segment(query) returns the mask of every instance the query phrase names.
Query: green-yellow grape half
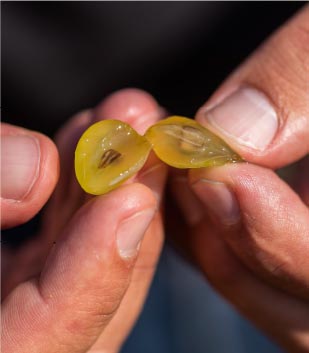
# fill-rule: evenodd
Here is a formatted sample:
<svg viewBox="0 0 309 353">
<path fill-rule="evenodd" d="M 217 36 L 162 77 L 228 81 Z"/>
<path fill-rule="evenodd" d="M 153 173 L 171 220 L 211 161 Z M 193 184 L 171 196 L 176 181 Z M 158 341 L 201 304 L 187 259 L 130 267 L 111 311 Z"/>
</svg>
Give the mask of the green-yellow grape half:
<svg viewBox="0 0 309 353">
<path fill-rule="evenodd" d="M 151 144 L 154 151 L 159 158 L 167 164 L 177 168 L 198 168 L 222 165 L 228 163 L 234 163 L 242 160 L 240 156 L 236 153 L 220 138 L 210 131 L 193 120 L 185 117 L 174 116 L 162 120 L 149 128 L 146 132 L 145 136 Z"/>
<path fill-rule="evenodd" d="M 220 138 L 193 120 L 177 116 L 173 116 L 160 121 L 148 129 L 144 136 L 139 135 L 135 130 L 126 123 L 116 120 L 105 120 L 95 123 L 86 130 L 78 142 L 75 153 L 75 170 L 77 179 L 83 189 L 88 193 L 95 195 L 103 194 L 115 188 L 140 170 L 145 163 L 152 148 L 160 160 L 171 166 L 178 168 L 198 168 L 215 166 L 242 161 L 241 157 L 236 153 Z"/>
<path fill-rule="evenodd" d="M 98 195 L 103 194 L 115 188 L 140 170 L 147 160 L 148 155 L 151 150 L 151 145 L 145 137 L 140 135 L 130 126 L 123 122 L 115 120 L 103 120 L 92 125 L 82 135 L 77 145 L 75 152 L 75 171 L 77 179 L 82 188 L 89 194 Z"/>
</svg>

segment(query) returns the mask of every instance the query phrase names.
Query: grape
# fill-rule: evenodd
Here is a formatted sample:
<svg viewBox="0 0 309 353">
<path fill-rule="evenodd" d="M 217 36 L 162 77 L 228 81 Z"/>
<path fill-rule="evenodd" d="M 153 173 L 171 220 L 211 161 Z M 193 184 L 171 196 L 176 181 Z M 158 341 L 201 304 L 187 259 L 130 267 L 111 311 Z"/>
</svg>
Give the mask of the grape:
<svg viewBox="0 0 309 353">
<path fill-rule="evenodd" d="M 144 136 L 139 135 L 135 130 L 126 123 L 116 120 L 105 120 L 95 123 L 86 130 L 78 142 L 75 153 L 75 170 L 77 179 L 83 189 L 90 194 L 97 195 L 103 194 L 115 188 L 140 170 L 145 163 L 152 148 L 157 156 L 168 165 L 178 168 L 198 168 L 222 165 L 228 163 L 234 163 L 242 160 L 223 140 L 193 120 L 177 116 L 173 116 L 158 122 L 147 130 Z"/>
<path fill-rule="evenodd" d="M 173 116 L 163 120 L 150 127 L 146 132 L 145 136 L 151 144 L 154 151 L 158 157 L 168 165 L 178 168 L 197 168 L 222 165 L 228 163 L 232 163 L 241 161 L 241 157 L 236 154 L 223 140 L 204 127 L 193 120 L 186 118 L 177 116 Z"/>
<path fill-rule="evenodd" d="M 77 179 L 83 189 L 88 193 L 95 195 L 103 194 L 115 188 L 134 174 L 141 169 L 145 162 L 151 149 L 151 145 L 146 138 L 140 135 L 126 123 L 115 120 L 103 120 L 92 125 L 84 132 L 77 145 L 75 153 L 75 170 Z"/>
</svg>

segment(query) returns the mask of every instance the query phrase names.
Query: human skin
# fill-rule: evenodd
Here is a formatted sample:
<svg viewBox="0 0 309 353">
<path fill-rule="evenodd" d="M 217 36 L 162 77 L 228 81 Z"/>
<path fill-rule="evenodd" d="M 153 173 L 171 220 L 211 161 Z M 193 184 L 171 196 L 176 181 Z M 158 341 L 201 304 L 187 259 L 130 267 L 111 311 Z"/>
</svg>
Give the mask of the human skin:
<svg viewBox="0 0 309 353">
<path fill-rule="evenodd" d="M 35 214 L 52 192 L 58 177 L 58 148 L 60 159 L 61 176 L 43 216 L 42 227 L 38 236 L 16 253 L 3 253 L 3 284 L 2 323 L 3 327 L 2 346 L 4 352 L 104 352 L 116 352 L 132 327 L 142 306 L 158 260 L 163 240 L 163 232 L 160 205 L 168 168 L 152 155 L 138 175 L 110 194 L 92 198 L 83 192 L 74 176 L 74 150 L 81 133 L 94 122 L 109 117 L 126 121 L 141 133 L 163 116 L 163 111 L 149 94 L 135 89 L 127 89 L 114 94 L 107 98 L 94 109 L 77 114 L 60 130 L 55 139 L 57 149 L 48 138 L 40 134 L 8 125 L 2 127 L 2 134 L 14 135 L 25 134 L 36 137 L 41 146 L 41 162 L 37 180 L 30 191 L 20 201 L 2 200 L 2 226 L 7 228 L 25 221 Z M 123 221 L 125 239 L 119 247 L 119 229 Z M 138 217 L 146 210 L 146 221 Z M 143 241 L 139 249 L 136 242 L 143 237 Z M 127 248 L 131 251 L 123 256 L 123 248 Z M 3 143 L 2 151 L 9 149 Z M 132 218 L 133 224 L 125 220 Z"/>
<path fill-rule="evenodd" d="M 196 114 L 196 120 L 221 136 L 248 162 L 187 172 L 170 170 L 170 186 L 175 204 L 184 216 L 185 224 L 173 222 L 172 241 L 204 274 L 217 291 L 258 327 L 287 350 L 293 352 L 309 352 L 309 220 L 308 203 L 309 99 L 309 7 L 307 6 L 277 32 L 232 74 Z M 150 95 L 139 90 L 127 89 L 111 95 L 94 109 L 78 114 L 61 129 L 55 140 L 56 147 L 46 136 L 8 125 L 2 127 L 2 150 L 6 148 L 4 136 L 34 136 L 40 147 L 40 163 L 34 174 L 36 179 L 29 192 L 18 183 L 18 194 L 9 182 L 2 187 L 2 227 L 10 227 L 25 222 L 36 214 L 53 192 L 52 197 L 46 209 L 40 234 L 17 253 L 4 254 L 2 325 L 2 347 L 4 352 L 93 352 L 117 352 L 131 329 L 142 307 L 159 256 L 163 238 L 161 203 L 167 171 L 166 167 L 153 156 L 135 178 L 118 189 L 99 197 L 86 197 L 75 181 L 73 167 L 73 154 L 76 142 L 84 129 L 97 120 L 115 118 L 125 121 L 141 132 L 164 116 L 164 112 Z M 298 194 L 275 174 L 274 170 L 302 159 L 296 182 Z M 126 220 L 133 216 L 141 216 L 138 229 Z M 125 225 L 126 237 L 121 230 L 121 223 Z M 59 156 L 61 176 L 58 181 Z M 9 200 L 12 194 L 17 201 Z M 143 237 L 142 245 L 136 246 Z"/>
<path fill-rule="evenodd" d="M 309 161 L 309 7 L 305 6 L 302 11 L 280 29 L 232 74 L 196 114 L 196 120 L 218 134 L 248 162 L 209 169 L 191 170 L 187 176 L 182 173 L 174 172 L 172 186 L 174 196 L 186 220 L 187 232 L 182 232 L 181 241 L 175 240 L 186 254 L 200 268 L 212 285 L 244 315 L 263 331 L 287 350 L 293 352 L 309 352 L 309 175 L 308 171 Z M 293 182 L 296 192 L 273 171 L 298 161 Z"/>
</svg>

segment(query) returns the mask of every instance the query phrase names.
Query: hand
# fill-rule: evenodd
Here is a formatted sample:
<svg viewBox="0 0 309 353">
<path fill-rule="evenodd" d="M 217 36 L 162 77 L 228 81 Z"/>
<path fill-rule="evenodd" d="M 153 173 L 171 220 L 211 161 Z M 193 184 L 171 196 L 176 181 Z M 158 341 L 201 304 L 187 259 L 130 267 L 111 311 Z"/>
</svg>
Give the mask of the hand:
<svg viewBox="0 0 309 353">
<path fill-rule="evenodd" d="M 166 174 L 166 166 L 152 156 L 136 177 L 125 185 L 103 196 L 91 198 L 85 195 L 75 180 L 73 162 L 75 146 L 81 134 L 95 119 L 114 118 L 126 121 L 141 132 L 161 117 L 162 111 L 149 95 L 141 91 L 131 89 L 118 92 L 109 97 L 93 111 L 82 112 L 69 121 L 58 133 L 56 141 L 60 157 L 60 180 L 44 214 L 42 228 L 38 236 L 29 242 L 16 253 L 5 253 L 3 257 L 3 296 L 2 321 L 2 352 L 60 353 L 95 352 L 116 352 L 130 330 L 142 307 L 159 255 L 163 238 L 162 223 L 159 207 Z M 57 149 L 48 138 L 38 133 L 6 124 L 2 124 L 2 227 L 7 228 L 23 223 L 35 215 L 47 201 L 57 182 L 59 170 Z"/>
<path fill-rule="evenodd" d="M 308 5 L 297 16 L 284 26 L 234 73 L 198 112 L 195 119 L 221 136 L 249 163 L 245 163 L 201 170 L 191 170 L 189 174 L 189 186 L 185 173 L 175 171 L 172 181 L 173 194 L 186 218 L 187 232 L 180 232 L 181 226 L 174 238 L 183 251 L 198 265 L 215 288 L 250 320 L 284 347 L 294 353 L 309 352 L 309 160 L 309 9 Z M 278 176 L 273 170 L 303 159 L 295 167 L 294 183 L 299 195 Z"/>
</svg>

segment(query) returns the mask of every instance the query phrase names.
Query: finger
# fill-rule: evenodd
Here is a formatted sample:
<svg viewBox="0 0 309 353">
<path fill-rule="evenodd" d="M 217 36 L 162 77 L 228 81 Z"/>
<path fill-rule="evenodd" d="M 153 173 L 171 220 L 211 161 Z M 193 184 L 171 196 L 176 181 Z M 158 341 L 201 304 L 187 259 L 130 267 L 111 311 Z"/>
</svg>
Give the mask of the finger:
<svg viewBox="0 0 309 353">
<path fill-rule="evenodd" d="M 309 309 L 307 303 L 270 286 L 258 278 L 245 266 L 241 262 L 233 253 L 219 232 L 214 232 L 207 222 L 201 222 L 196 226 L 191 234 L 190 240 L 193 244 L 192 249 L 194 256 L 197 260 L 201 269 L 215 289 L 222 295 L 242 314 L 288 351 L 295 353 L 308 351 L 309 343 Z"/>
<path fill-rule="evenodd" d="M 148 128 L 164 117 L 165 112 L 151 95 L 142 90 L 134 88 L 127 88 L 116 92 L 107 97 L 95 110 L 94 115 L 94 120 L 96 121 L 108 119 L 115 119 L 123 121 L 131 125 L 138 133 L 143 134 Z M 159 200 L 161 199 L 167 171 L 167 167 L 152 153 L 151 153 L 146 163 L 139 173 L 131 180 L 143 183 L 144 184 L 151 188 Z"/>
<path fill-rule="evenodd" d="M 92 347 L 90 352 L 118 352 L 127 337 L 130 333 L 143 307 L 157 264 L 161 251 L 163 243 L 162 215 L 158 212 L 151 223 L 144 236 L 134 268 L 129 286 L 117 311 L 117 313 Z"/>
<path fill-rule="evenodd" d="M 2 210 L 1 227 L 6 228 L 15 226 L 24 223 L 34 216 L 43 206 L 51 194 L 58 179 L 59 170 L 58 165 L 58 154 L 56 148 L 49 138 L 39 133 L 3 123 L 1 126 L 1 178 L 2 182 L 1 193 L 1 206 Z"/>
<path fill-rule="evenodd" d="M 151 282 L 161 250 L 163 241 L 163 231 L 162 218 L 159 212 L 154 218 L 149 227 L 144 237 L 132 275 L 132 280 L 116 315 L 108 327 L 103 333 L 92 348 L 93 352 L 100 351 L 116 351 L 130 331 L 141 310 Z M 150 126 L 163 117 L 164 113 L 162 109 L 157 103 L 152 96 L 145 92 L 137 89 L 125 89 L 114 93 L 108 97 L 96 110 L 95 119 L 116 119 L 124 121 L 129 124 L 141 134 Z M 158 201 L 161 202 L 166 178 L 167 170 L 166 166 L 156 158 L 155 154 L 150 154 L 149 158 L 144 166 L 135 177 L 128 181 L 128 183 L 137 182 L 145 185 L 150 188 Z"/>
<path fill-rule="evenodd" d="M 61 173 L 60 178 L 54 193 L 43 216 L 41 234 L 45 235 L 40 239 L 45 242 L 49 248 L 58 233 L 66 224 L 70 219 L 74 213 L 85 201 L 85 194 L 76 180 L 74 166 L 74 152 L 78 141 L 82 134 L 91 124 L 93 117 L 92 110 L 89 109 L 81 112 L 72 117 L 58 132 L 55 137 L 55 143 L 59 151 Z M 39 247 L 43 246 L 42 241 Z M 57 222 L 53 221 L 57 218 Z"/>
<path fill-rule="evenodd" d="M 309 235 L 309 211 L 297 194 L 293 191 L 272 171 L 258 166 L 247 164 L 241 164 L 191 172 L 191 183 L 195 193 L 206 207 L 209 213 L 213 215 L 215 224 L 221 231 L 222 237 L 247 267 L 274 286 L 278 286 L 284 290 L 307 299 L 309 298 L 309 263 L 308 259 L 309 247 L 308 239 Z"/>
<path fill-rule="evenodd" d="M 43 225 L 44 239 L 51 244 L 53 239 L 59 230 L 66 224 L 73 214 L 85 201 L 85 194 L 79 185 L 76 179 L 74 169 L 74 152 L 77 142 L 84 131 L 93 123 L 100 120 L 109 119 L 118 119 L 131 123 L 133 127 L 138 128 L 138 126 L 145 128 L 161 118 L 161 109 L 153 98 L 145 92 L 137 89 L 126 89 L 115 92 L 105 99 L 93 110 L 86 110 L 77 114 L 66 123 L 60 130 L 55 137 L 55 142 L 60 152 L 61 172 L 61 177 L 50 204 L 45 214 Z M 57 217 L 57 222 L 49 221 Z M 157 186 L 160 190 L 160 181 Z M 152 164 L 146 163 L 152 168 Z M 150 178 L 155 181 L 158 178 Z M 61 204 L 61 212 L 58 211 Z M 155 184 L 152 188 L 155 189 Z"/>
<path fill-rule="evenodd" d="M 134 88 L 128 88 L 117 91 L 109 96 L 96 108 L 94 113 L 95 117 L 95 121 L 110 119 L 122 120 L 132 126 L 138 133 L 143 134 L 149 126 L 155 123 L 164 116 L 165 112 L 151 95 L 142 90 Z"/>
<path fill-rule="evenodd" d="M 74 214 L 85 201 L 87 197 L 76 180 L 74 169 L 74 152 L 77 142 L 84 131 L 98 118 L 104 119 L 110 116 L 125 120 L 128 116 L 133 126 L 142 123 L 146 126 L 161 118 L 161 109 L 150 95 L 140 90 L 134 89 L 126 89 L 113 94 L 101 103 L 96 110 L 97 112 L 90 110 L 86 110 L 77 114 L 68 121 L 59 131 L 55 137 L 55 142 L 58 148 L 60 156 L 61 174 L 59 182 L 51 199 L 47 206 L 43 215 L 41 230 L 40 235 L 32 241 L 17 254 L 14 255 L 14 266 L 6 275 L 5 287 L 3 288 L 5 295 L 20 282 L 36 274 L 40 271 L 49 251 L 60 232 Z M 165 166 L 152 156 L 135 180 L 148 185 L 160 200 L 166 176 L 166 170 Z M 162 240 L 158 237 L 157 239 L 160 244 Z M 147 116 L 150 120 L 147 124 Z M 27 269 L 21 272 L 21 268 Z"/>
<path fill-rule="evenodd" d="M 44 233 L 55 234 L 63 227 L 73 214 L 85 201 L 85 194 L 79 185 L 76 179 L 74 169 L 74 151 L 78 141 L 84 131 L 92 124 L 97 121 L 107 119 L 118 119 L 130 123 L 136 127 L 140 124 L 144 124 L 144 127 L 150 125 L 161 117 L 161 109 L 153 98 L 145 92 L 137 89 L 125 89 L 116 92 L 104 99 L 96 108 L 83 111 L 77 114 L 66 123 L 59 131 L 55 137 L 55 142 L 59 150 L 61 166 L 61 177 L 58 184 L 46 214 L 46 221 L 42 222 L 47 225 L 46 230 L 44 226 Z M 56 213 L 58 222 L 49 222 L 49 219 L 54 219 Z M 61 214 L 58 209 L 61 203 L 62 207 Z M 45 234 L 44 238 L 47 238 Z"/>
<path fill-rule="evenodd" d="M 197 196 L 193 193 L 191 188 L 188 182 L 188 171 L 172 169 L 169 175 L 169 184 L 174 198 L 176 202 L 182 213 L 185 220 L 188 225 L 197 224 L 205 215 L 204 208 L 202 203 Z"/>
<path fill-rule="evenodd" d="M 157 209 L 157 203 L 150 189 L 138 184 L 132 184 L 118 189 L 106 195 L 92 199 L 79 210 L 68 225 L 55 245 L 39 278 L 20 285 L 7 297 L 3 305 L 2 317 L 3 321 L 3 351 L 16 353 L 28 351 L 49 353 L 53 352 L 62 353 L 85 352 L 92 344 L 117 311 L 129 283 L 139 244 Z"/>
<path fill-rule="evenodd" d="M 61 177 L 47 211 L 46 210 L 43 226 L 44 237 L 51 244 L 54 237 L 58 230 L 62 228 L 74 213 L 85 201 L 85 194 L 79 185 L 75 177 L 74 166 L 74 152 L 77 143 L 83 132 L 92 124 L 97 121 L 107 119 L 116 119 L 125 121 L 133 125 L 138 131 L 139 125 L 143 130 L 156 121 L 161 118 L 161 109 L 155 100 L 147 93 L 141 90 L 135 89 L 123 89 L 112 94 L 106 98 L 93 110 L 89 109 L 81 112 L 72 117 L 59 131 L 54 138 L 60 154 Z M 48 221 L 55 218 L 55 214 L 58 221 L 56 223 Z M 61 204 L 62 211 L 59 213 L 59 205 Z M 50 234 L 49 238 L 46 233 Z"/>
<path fill-rule="evenodd" d="M 59 152 L 61 175 L 54 192 L 51 198 L 45 207 L 41 221 L 40 231 L 38 236 L 33 237 L 20 248 L 9 254 L 11 260 L 6 262 L 6 269 L 3 273 L 2 289 L 2 298 L 5 298 L 6 295 L 21 282 L 39 273 L 46 259 L 48 253 L 60 231 L 68 221 L 76 210 L 84 203 L 85 196 L 74 176 L 73 159 L 75 146 L 82 132 L 89 126 L 88 119 L 92 115 L 90 111 L 85 111 L 72 118 L 60 132 L 56 135 L 55 142 Z"/>
<path fill-rule="evenodd" d="M 302 11 L 276 33 L 243 64 L 217 91 L 213 96 L 198 112 L 196 118 L 199 122 L 223 137 L 236 151 L 248 161 L 273 168 L 277 168 L 297 160 L 309 152 L 309 83 L 308 79 L 309 59 L 309 7 L 305 6 Z"/>
</svg>

